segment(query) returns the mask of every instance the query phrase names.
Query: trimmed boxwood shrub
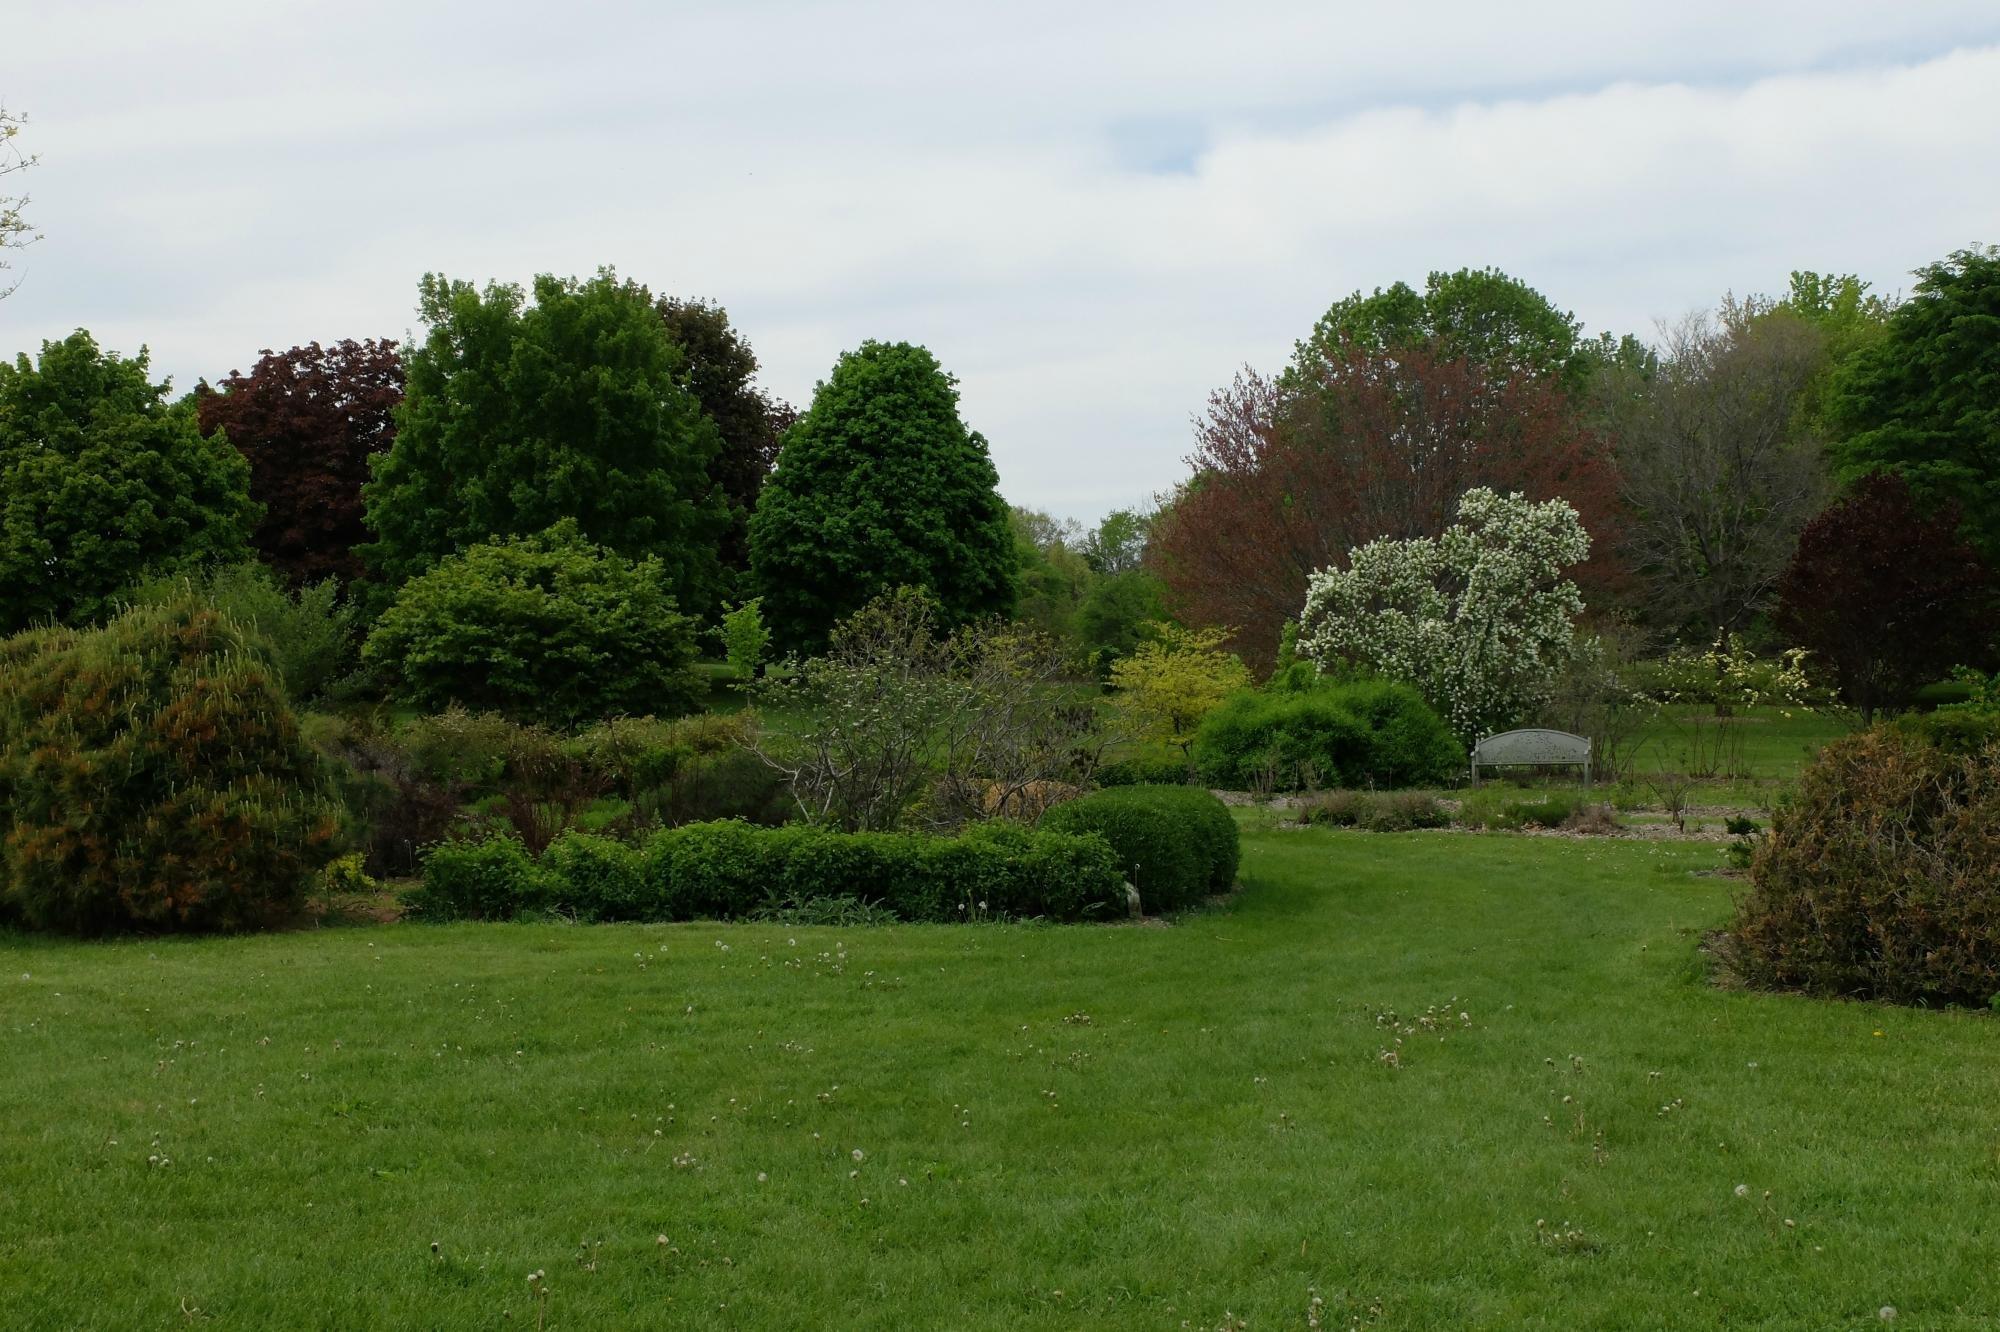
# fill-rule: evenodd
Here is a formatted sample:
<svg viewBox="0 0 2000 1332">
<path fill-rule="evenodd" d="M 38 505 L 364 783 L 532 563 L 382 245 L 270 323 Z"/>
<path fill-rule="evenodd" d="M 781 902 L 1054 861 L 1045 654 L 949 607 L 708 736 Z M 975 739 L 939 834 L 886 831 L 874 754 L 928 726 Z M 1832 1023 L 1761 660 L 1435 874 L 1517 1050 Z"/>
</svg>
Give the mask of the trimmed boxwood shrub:
<svg viewBox="0 0 2000 1332">
<path fill-rule="evenodd" d="M 1124 913 L 1123 875 L 1104 839 L 995 823 L 956 837 L 895 833 L 846 833 L 800 825 L 770 828 L 727 820 L 660 830 L 639 847 L 574 831 L 555 840 L 538 864 L 513 838 L 441 845 L 430 852 L 412 908 L 427 918 L 507 919 L 529 911 L 553 910 L 582 919 L 662 921 L 733 917 L 844 898 L 914 921 L 954 921 L 977 917 L 1092 919 Z"/>
<path fill-rule="evenodd" d="M 1411 686 L 1389 681 L 1367 680 L 1239 692 L 1207 716 L 1198 731 L 1191 751 L 1202 780 L 1215 787 L 1294 790 L 1315 786 L 1398 787 L 1437 785 L 1452 779 L 1464 758 L 1447 724 Z"/>
<path fill-rule="evenodd" d="M 186 600 L 129 609 L 99 629 L 31 631 L 0 643 L 0 908 L 36 928 L 91 934 L 134 928 L 182 930 L 231 929 L 268 923 L 299 905 L 312 878 L 338 853 L 345 822 L 328 765 L 305 739 L 273 673 L 236 626 L 211 608 Z"/>
<path fill-rule="evenodd" d="M 1139 890 L 1142 906 L 1152 912 L 1180 909 L 1233 886 L 1240 855 L 1238 830 L 1225 805 L 1207 791 L 1185 786 L 1133 786 L 1097 791 L 1051 808 L 1041 819 L 1041 828 L 1074 833 L 1096 833 L 1110 843 L 1120 869 Z"/>
<path fill-rule="evenodd" d="M 424 854 L 422 883 L 408 901 L 412 911 L 428 919 L 510 919 L 525 912 L 547 908 L 555 899 L 550 878 L 516 838 L 500 836 L 481 841 L 448 841 L 432 847 Z"/>
<path fill-rule="evenodd" d="M 2000 990 L 2000 744 L 1967 754 L 1929 743 L 1892 725 L 1832 742 L 1802 775 L 1795 799 L 1778 809 L 1752 860 L 1753 890 L 1739 902 L 1734 929 L 1740 967 L 1749 981 L 1769 986 L 1907 1002 L 1987 1005 Z"/>
</svg>

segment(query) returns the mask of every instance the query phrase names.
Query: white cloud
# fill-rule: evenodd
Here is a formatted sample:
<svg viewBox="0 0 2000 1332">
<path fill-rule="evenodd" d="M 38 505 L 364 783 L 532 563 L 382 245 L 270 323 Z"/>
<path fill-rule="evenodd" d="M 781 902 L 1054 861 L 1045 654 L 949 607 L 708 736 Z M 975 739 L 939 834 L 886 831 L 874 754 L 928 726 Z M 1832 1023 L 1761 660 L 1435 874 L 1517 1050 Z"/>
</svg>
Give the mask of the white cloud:
<svg viewBox="0 0 2000 1332">
<path fill-rule="evenodd" d="M 1274 365 L 1334 297 L 1435 269 L 1493 263 L 1534 283 L 1596 328 L 1641 331 L 1723 292 L 1777 288 L 1794 266 L 1855 272 L 1894 289 L 1911 266 L 1990 234 L 2000 201 L 2000 20 L 1988 4 L 1584 6 L 1368 6 L 601 6 L 597 7 L 365 5 L 65 5 L 10 24 L 10 47 L 33 55 L 0 94 L 32 113 L 34 218 L 49 239 L 22 258 L 28 282 L 0 307 L 0 347 L 16 349 L 82 324 L 122 349 L 146 342 L 180 384 L 246 365 L 260 347 L 406 331 L 421 271 L 513 280 L 610 264 L 658 289 L 720 298 L 760 351 L 771 387 L 801 403 L 841 349 L 870 336 L 925 341 L 963 380 L 967 418 L 991 439 L 1010 498 L 1086 515 L 1176 480 L 1191 413 L 1241 362 Z"/>
</svg>

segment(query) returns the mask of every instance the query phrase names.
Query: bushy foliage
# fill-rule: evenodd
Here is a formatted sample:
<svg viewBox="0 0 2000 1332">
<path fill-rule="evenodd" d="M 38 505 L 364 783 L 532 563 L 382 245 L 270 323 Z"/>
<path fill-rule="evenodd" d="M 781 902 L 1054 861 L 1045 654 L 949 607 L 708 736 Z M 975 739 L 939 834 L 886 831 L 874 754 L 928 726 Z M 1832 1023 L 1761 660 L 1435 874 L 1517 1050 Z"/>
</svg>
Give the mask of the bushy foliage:
<svg viewBox="0 0 2000 1332">
<path fill-rule="evenodd" d="M 1437 785 L 1451 780 L 1463 766 L 1464 754 L 1448 726 L 1413 687 L 1389 681 L 1363 680 L 1348 682 L 1326 681 L 1301 689 L 1275 688 L 1237 693 L 1208 715 L 1197 733 L 1192 752 L 1197 770 L 1209 785 L 1239 789 L 1294 790 L 1325 786 L 1395 787 Z"/>
<path fill-rule="evenodd" d="M 330 762 L 344 807 L 353 821 L 366 872 L 373 876 L 402 877 L 416 872 L 423 849 L 444 839 L 462 822 L 467 791 L 459 785 L 435 781 L 421 772 L 403 745 L 368 716 L 308 714 L 301 717 L 301 733 Z"/>
<path fill-rule="evenodd" d="M 525 912 L 552 910 L 587 920 L 676 920 L 749 917 L 844 900 L 906 920 L 943 922 L 1001 918 L 1095 919 L 1124 914 L 1122 875 L 1104 839 L 995 823 L 952 838 L 910 833 L 845 833 L 799 825 L 768 829 L 728 820 L 663 830 L 636 846 L 573 831 L 556 840 L 538 863 L 513 839 L 441 844 L 426 857 L 424 882 L 411 904 L 426 919 L 508 919 Z"/>
<path fill-rule="evenodd" d="M 1239 658 L 1224 648 L 1229 634 L 1222 629 L 1187 629 L 1164 621 L 1151 625 L 1150 636 L 1128 656 L 1113 663 L 1109 680 L 1117 691 L 1114 701 L 1138 737 L 1175 746 L 1187 754 L 1202 719 L 1228 696 L 1248 683 L 1249 675 Z"/>
<path fill-rule="evenodd" d="M 758 681 L 757 698 L 801 720 L 785 734 L 768 736 L 757 751 L 787 779 L 805 819 L 851 831 L 892 828 L 910 822 L 941 828 L 1020 811 L 1038 792 L 1086 784 L 1104 745 L 1099 716 L 1086 690 L 1074 683 L 1065 653 L 1041 634 L 1004 623 L 984 620 L 941 634 L 934 602 L 915 588 L 876 600 L 840 625 L 826 654 Z"/>
<path fill-rule="evenodd" d="M 753 385 L 759 364 L 751 346 L 731 324 L 724 307 L 704 301 L 662 297 L 655 307 L 668 335 L 682 353 L 681 381 L 716 428 L 720 446 L 708 466 L 709 476 L 729 508 L 729 524 L 720 541 L 721 560 L 727 569 L 740 572 L 748 567 L 748 519 L 774 463 L 783 434 L 798 417 L 794 408 Z"/>
<path fill-rule="evenodd" d="M 0 361 L 0 633 L 38 622 L 88 622 L 114 611 L 117 595 L 149 575 L 172 573 L 249 558 L 248 535 L 258 510 L 248 495 L 249 467 L 224 438 L 200 434 L 192 405 L 168 402 L 166 385 L 150 383 L 146 355 L 129 359 L 101 351 L 81 329 L 61 342 L 44 342 L 38 365 L 23 354 L 12 365 Z"/>
<path fill-rule="evenodd" d="M 1885 333 L 1864 345 L 1836 375 L 1829 406 L 1836 429 L 1831 451 L 1844 479 L 1853 480 L 1883 469 L 1901 474 L 1924 503 L 1952 502 L 1964 513 L 1965 533 L 1990 560 L 2000 560 L 2000 476 L 1993 465 L 1992 443 L 2000 429 L 2000 339 L 1994 336 L 1995 311 L 2000 309 L 2000 247 L 1975 245 L 1919 269 L 1912 296 L 1889 314 Z"/>
<path fill-rule="evenodd" d="M 1124 786 L 1093 792 L 1050 808 L 1041 818 L 1040 828 L 1072 833 L 1096 833 L 1111 844 L 1119 869 L 1138 889 L 1143 907 L 1152 912 L 1173 911 L 1196 903 L 1212 893 L 1227 891 L 1234 883 L 1240 855 L 1238 830 L 1226 807 L 1208 791 L 1182 786 Z"/>
<path fill-rule="evenodd" d="M 1298 363 L 1275 380 L 1247 371 L 1212 396 L 1189 461 L 1193 472 L 1154 523 L 1147 564 L 1166 581 L 1169 608 L 1187 623 L 1235 627 L 1231 643 L 1259 673 L 1270 666 L 1283 623 L 1298 616 L 1313 571 L 1338 564 L 1357 546 L 1383 537 L 1434 538 L 1449 526 L 1461 495 L 1475 486 L 1569 502 L 1592 531 L 1613 532 L 1620 521 L 1616 474 L 1607 440 L 1587 424 L 1574 399 L 1553 376 L 1462 356 L 1434 342 L 1375 347 L 1341 341 L 1301 347 Z M 1600 602 L 1624 579 L 1606 545 L 1575 574 Z"/>
<path fill-rule="evenodd" d="M 325 764 L 303 738 L 276 679 L 227 619 L 210 608 L 186 602 L 129 609 L 100 629 L 30 631 L 0 645 L 0 900 L 32 927 L 93 934 L 128 929 L 194 930 L 238 928 L 260 924 L 297 905 L 318 870 L 338 852 L 342 821 Z"/>
<path fill-rule="evenodd" d="M 1568 388 L 1577 388 L 1606 360 L 1640 355 L 1631 337 L 1616 343 L 1607 336 L 1586 340 L 1580 322 L 1534 288 L 1496 269 L 1431 271 L 1421 293 L 1401 280 L 1364 296 L 1359 290 L 1333 304 L 1298 350 L 1302 361 L 1309 351 L 1327 355 L 1349 345 L 1380 351 L 1427 345 L 1508 376 L 1559 378 Z"/>
<path fill-rule="evenodd" d="M 1296 818 L 1300 824 L 1320 824 L 1379 832 L 1397 832 L 1448 827 L 1451 822 L 1450 814 L 1435 797 L 1419 792 L 1371 792 L 1348 789 L 1326 792 L 1310 798 L 1298 807 Z"/>
<path fill-rule="evenodd" d="M 646 290 L 606 270 L 587 282 L 537 276 L 531 306 L 519 286 L 492 283 L 484 289 L 427 274 L 419 291 L 426 338 L 406 352 L 408 386 L 394 443 L 373 462 L 373 477 L 364 490 L 367 524 L 378 540 L 360 551 L 376 577 L 392 589 L 474 543 L 536 534 L 569 519 L 583 539 L 632 560 L 659 560 L 648 576 L 684 607 L 705 614 L 719 586 L 718 543 L 729 522 L 726 502 L 707 472 L 719 448 L 717 429 L 682 382 L 685 360 Z"/>
<path fill-rule="evenodd" d="M 1138 651 L 1151 631 L 1151 627 L 1167 618 L 1164 589 L 1158 577 L 1147 570 L 1135 568 L 1098 576 L 1086 589 L 1074 617 L 1071 633 L 1097 666 L 1101 675 L 1107 675 L 1113 663 Z"/>
<path fill-rule="evenodd" d="M 719 634 L 731 672 L 739 680 L 754 680 L 768 652 L 771 636 L 761 614 L 762 598 L 752 598 L 745 602 L 726 610 L 721 619 Z"/>
<path fill-rule="evenodd" d="M 316 699 L 353 671 L 359 658 L 353 606 L 340 600 L 338 584 L 332 578 L 287 588 L 269 567 L 255 562 L 218 567 L 202 572 L 147 580 L 125 596 L 132 603 L 155 605 L 190 597 L 219 611 L 247 634 L 250 644 L 275 667 L 289 696 L 300 703 Z"/>
<path fill-rule="evenodd" d="M 1756 984 L 1905 1002 L 1985 1005 L 2000 989 L 2000 745 L 1958 754 L 1894 727 L 1880 727 L 1830 743 L 1803 773 L 1794 799 L 1778 809 L 1752 860 L 1753 889 L 1740 901 L 1734 927 L 1740 970 Z"/>
<path fill-rule="evenodd" d="M 548 908 L 560 898 L 553 874 L 547 873 L 517 839 L 499 836 L 481 840 L 446 841 L 431 848 L 422 856 L 422 883 L 407 901 L 412 912 L 428 920 L 466 919 L 505 920 Z"/>
<path fill-rule="evenodd" d="M 1499 787 L 1485 787 L 1465 793 L 1454 821 L 1467 828 L 1510 831 L 1528 827 L 1555 829 L 1568 825 L 1590 806 L 1586 798 L 1574 792 L 1558 790 L 1522 791 Z"/>
<path fill-rule="evenodd" d="M 1437 539 L 1377 540 L 1351 551 L 1347 569 L 1325 569 L 1310 580 L 1299 642 L 1300 652 L 1326 670 L 1348 661 L 1415 685 L 1468 745 L 1485 735 L 1509 728 L 1544 702 L 1575 641 L 1573 622 L 1583 609 L 1580 594 L 1565 572 L 1586 557 L 1591 542 L 1574 508 L 1559 499 L 1537 503 L 1478 487 L 1465 493 L 1458 503 L 1458 520 Z"/>
<path fill-rule="evenodd" d="M 690 710 L 699 692 L 692 624 L 676 611 L 664 567 L 652 558 L 636 562 L 584 541 L 573 524 L 562 524 L 540 535 L 475 545 L 405 585 L 368 637 L 363 658 L 389 675 L 397 695 L 434 711 L 454 702 L 525 718 L 570 723 L 619 714 L 671 714 Z"/>
<path fill-rule="evenodd" d="M 1865 477 L 1849 495 L 1809 521 L 1778 584 L 1777 627 L 1814 655 L 1814 667 L 1829 678 L 1840 699 L 1870 723 L 1877 711 L 1896 711 L 1908 706 L 1919 690 L 1960 665 L 1984 665 L 1992 655 L 1996 580 L 1973 546 L 1960 538 L 1961 516 L 1953 504 L 1928 513 L 1913 499 L 1908 483 L 1892 472 Z"/>
<path fill-rule="evenodd" d="M 800 654 L 822 650 L 836 624 L 874 599 L 904 586 L 927 590 L 946 628 L 1014 609 L 1018 553 L 985 439 L 960 420 L 956 384 L 925 348 L 870 342 L 842 356 L 784 442 L 750 523 L 751 570 L 780 649 Z"/>
<path fill-rule="evenodd" d="M 197 389 L 199 427 L 204 435 L 220 430 L 249 463 L 249 494 L 264 510 L 250 539 L 260 558 L 292 583 L 350 582 L 364 572 L 355 547 L 369 539 L 363 523 L 362 489 L 373 457 L 387 450 L 395 434 L 394 411 L 403 398 L 404 371 L 395 341 L 345 341 L 323 348 L 317 343 L 279 353 L 265 350 L 248 375 L 232 371 L 216 390 Z"/>
</svg>

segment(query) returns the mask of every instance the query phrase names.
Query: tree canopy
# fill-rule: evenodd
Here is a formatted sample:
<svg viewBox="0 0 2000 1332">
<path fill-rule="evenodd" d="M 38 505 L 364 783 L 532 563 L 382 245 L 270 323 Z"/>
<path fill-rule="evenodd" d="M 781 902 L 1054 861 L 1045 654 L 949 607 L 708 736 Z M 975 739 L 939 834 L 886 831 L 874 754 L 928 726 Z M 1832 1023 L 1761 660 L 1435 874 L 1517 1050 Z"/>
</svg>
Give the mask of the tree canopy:
<svg viewBox="0 0 2000 1332">
<path fill-rule="evenodd" d="M 1479 484 L 1521 491 L 1536 499 L 1564 498 L 1578 510 L 1588 531 L 1605 533 L 1616 528 L 1616 482 L 1606 443 L 1583 424 L 1564 389 L 1547 376 L 1493 375 L 1477 363 L 1422 344 L 1379 352 L 1346 343 L 1272 381 L 1249 371 L 1212 397 L 1206 419 L 1198 423 L 1192 477 L 1153 523 L 1148 556 L 1168 588 L 1168 605 L 1191 623 L 1236 627 L 1236 644 L 1253 668 L 1268 669 L 1276 655 L 1281 625 L 1298 614 L 1312 572 L 1344 562 L 1350 550 L 1378 538 L 1434 537 L 1447 526 L 1461 495 Z M 1621 573 L 1613 560 L 1597 560 L 1585 576 L 1593 590 L 1616 586 Z"/>
<path fill-rule="evenodd" d="M 1358 291 L 1334 303 L 1296 350 L 1295 366 L 1310 366 L 1349 345 L 1373 352 L 1422 345 L 1445 357 L 1469 360 L 1496 376 L 1528 374 L 1556 377 L 1575 388 L 1598 366 L 1613 361 L 1642 362 L 1646 352 L 1632 337 L 1585 339 L 1580 322 L 1533 287 L 1494 268 L 1431 272 L 1421 293 L 1401 281 L 1366 295 Z"/>
<path fill-rule="evenodd" d="M 1928 513 L 1916 502 L 1907 483 L 1891 472 L 1863 479 L 1851 493 L 1806 524 L 1795 554 L 1779 580 L 1776 620 L 1845 701 L 1869 720 L 1878 711 L 1906 708 L 1920 689 L 1959 666 L 1985 667 L 1994 625 L 1994 578 L 1974 548 L 1958 536 L 1959 514 L 1951 505 Z"/>
<path fill-rule="evenodd" d="M 776 642 L 787 651 L 812 651 L 824 644 L 833 625 L 884 593 L 906 586 L 928 590 L 946 627 L 1014 610 L 1019 552 L 985 439 L 960 420 L 955 381 L 922 346 L 871 341 L 842 356 L 786 439 L 750 524 L 752 568 Z"/>
<path fill-rule="evenodd" d="M 1693 317 L 1672 328 L 1655 373 L 1616 372 L 1603 376 L 1605 426 L 1616 440 L 1618 478 L 1628 514 L 1615 537 L 1645 592 L 1645 618 L 1661 631 L 1690 631 L 1704 638 L 1740 629 L 1765 609 L 1802 526 L 1825 503 L 1829 490 L 1822 445 L 1802 407 L 1826 365 L 1825 337 L 1813 324 L 1789 312 L 1724 303 L 1723 318 Z"/>
<path fill-rule="evenodd" d="M 718 545 L 729 516 L 707 470 L 719 447 L 717 431 L 683 383 L 685 360 L 644 289 L 604 270 L 588 281 L 539 276 L 532 306 L 519 286 L 495 283 L 477 291 L 471 284 L 428 274 L 420 286 L 420 310 L 428 335 L 407 355 L 407 393 L 393 446 L 374 460 L 374 477 L 364 489 L 368 525 L 378 538 L 361 552 L 378 577 L 395 586 L 456 551 L 490 538 L 534 534 L 569 518 L 584 539 L 632 559 L 654 559 L 681 606 L 704 612 L 718 595 Z"/>
<path fill-rule="evenodd" d="M 1913 296 L 1890 313 L 1883 334 L 1859 349 L 1835 377 L 1830 408 L 1836 430 L 1831 451 L 1844 481 L 1885 469 L 1902 475 L 1921 502 L 1952 501 L 1962 509 L 1967 533 L 1990 559 L 2000 557 L 2000 246 L 1970 247 L 1918 270 Z"/>
<path fill-rule="evenodd" d="M 40 621 L 78 622 L 102 616 L 118 593 L 144 577 L 248 558 L 247 537 L 258 511 L 248 494 L 249 465 L 220 435 L 203 436 L 191 403 L 169 403 L 166 385 L 150 382 L 146 352 L 129 359 L 101 350 L 89 334 L 80 330 L 60 342 L 44 342 L 38 364 L 23 354 L 10 366 L 0 361 L 0 627 L 10 631 Z"/>
<path fill-rule="evenodd" d="M 669 335 L 683 353 L 683 382 L 717 430 L 720 445 L 708 469 L 729 510 L 729 525 L 722 542 L 722 562 L 733 570 L 748 568 L 748 519 L 777 455 L 780 439 L 798 413 L 754 385 L 759 362 L 749 344 L 730 323 L 724 307 L 704 301 L 664 297 L 655 305 Z"/>
<path fill-rule="evenodd" d="M 250 464 L 250 494 L 264 509 L 251 540 L 261 559 L 296 584 L 333 577 L 346 584 L 365 572 L 355 547 L 367 541 L 362 496 L 372 457 L 387 450 L 395 435 L 394 412 L 403 397 L 404 369 L 394 341 L 343 341 L 323 349 L 317 342 L 280 353 L 264 350 L 248 375 L 233 371 L 216 390 L 197 390 L 198 419 L 204 435 L 220 429 Z"/>
</svg>

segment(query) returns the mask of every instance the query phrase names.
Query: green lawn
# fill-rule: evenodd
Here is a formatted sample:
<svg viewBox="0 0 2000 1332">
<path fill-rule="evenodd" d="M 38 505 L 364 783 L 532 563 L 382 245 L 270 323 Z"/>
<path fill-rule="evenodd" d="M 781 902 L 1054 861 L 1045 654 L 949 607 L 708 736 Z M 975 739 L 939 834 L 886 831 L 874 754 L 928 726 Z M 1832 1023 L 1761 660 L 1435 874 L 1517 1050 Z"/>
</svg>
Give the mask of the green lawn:
<svg viewBox="0 0 2000 1332">
<path fill-rule="evenodd" d="M 393 926 L 197 942 L 0 942 L 0 1322 L 22 1328 L 699 1327 L 764 1328 L 1305 1328 L 1314 1290 L 1325 1328 L 1863 1328 L 1892 1304 L 1904 1328 L 1992 1328 L 2000 1304 L 2000 1020 L 1717 990 L 1706 983 L 1698 938 L 1728 913 L 1713 847 L 1449 834 L 1376 835 L 1280 829 L 1251 814 L 1242 892 L 1228 908 L 1157 927 Z M 550 1293 L 538 1311 L 526 1277 L 539 1269 Z"/>
</svg>

